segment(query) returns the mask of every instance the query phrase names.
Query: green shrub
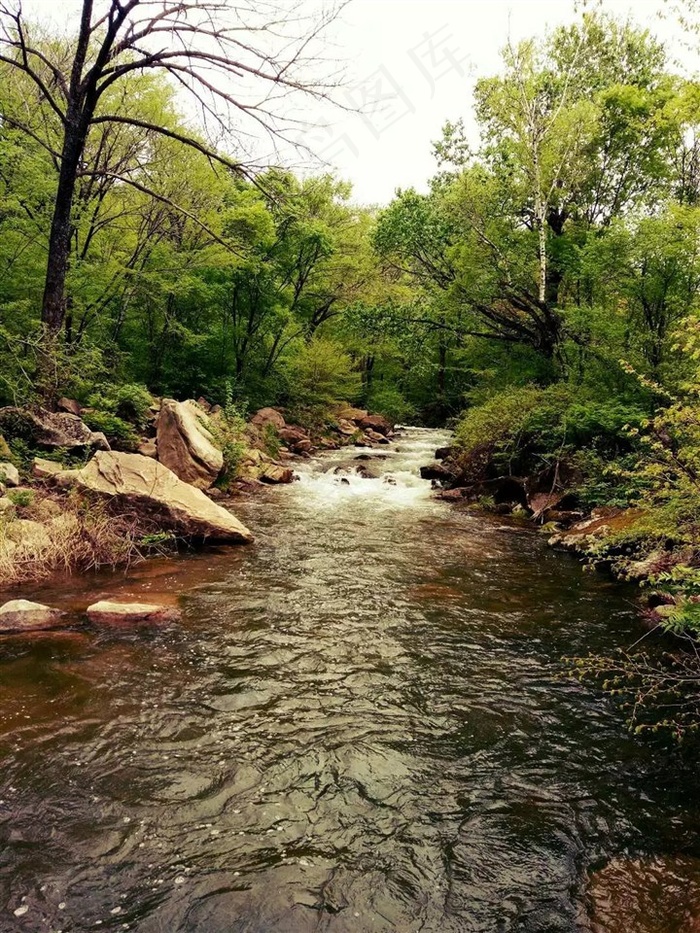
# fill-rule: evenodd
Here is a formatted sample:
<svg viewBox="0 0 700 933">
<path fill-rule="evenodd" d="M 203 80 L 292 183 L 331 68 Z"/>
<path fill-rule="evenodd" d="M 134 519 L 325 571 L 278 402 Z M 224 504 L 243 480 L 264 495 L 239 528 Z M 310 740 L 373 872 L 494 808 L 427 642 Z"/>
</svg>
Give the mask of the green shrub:
<svg viewBox="0 0 700 933">
<path fill-rule="evenodd" d="M 373 385 L 367 399 L 367 407 L 373 412 L 384 416 L 395 424 L 401 423 L 405 424 L 415 420 L 417 413 L 415 407 L 408 402 L 396 386 L 384 383 Z"/>
<path fill-rule="evenodd" d="M 134 450 L 138 446 L 139 438 L 131 424 L 114 414 L 109 412 L 95 409 L 83 413 L 82 418 L 91 430 L 103 432 L 111 444 L 121 449 Z"/>
<path fill-rule="evenodd" d="M 89 406 L 100 412 L 113 415 L 120 420 L 140 428 L 144 427 L 148 418 L 149 410 L 153 403 L 153 397 L 143 385 L 129 384 L 103 387 L 89 397 Z"/>
<path fill-rule="evenodd" d="M 623 470 L 618 464 L 610 470 L 611 462 L 630 453 L 636 446 L 635 432 L 644 421 L 646 413 L 637 406 L 614 400 L 578 399 L 567 385 L 559 385 L 546 388 L 531 386 L 511 388 L 501 391 L 482 404 L 467 410 L 457 425 L 455 439 L 463 468 L 475 476 L 489 472 L 533 475 L 553 465 L 565 462 L 576 469 L 584 485 L 590 472 L 589 500 L 594 504 L 596 486 L 605 499 L 626 496 L 620 480 Z"/>
<path fill-rule="evenodd" d="M 325 338 L 318 337 L 301 346 L 288 360 L 285 367 L 290 404 L 294 409 L 324 408 L 329 409 L 339 401 L 356 399 L 361 390 L 361 382 L 359 374 L 354 370 L 351 357 L 339 344 Z"/>
<path fill-rule="evenodd" d="M 7 493 L 7 497 L 15 506 L 25 508 L 31 506 L 35 498 L 35 494 L 32 490 L 21 489 L 17 490 L 9 490 Z"/>
<path fill-rule="evenodd" d="M 216 485 L 224 489 L 236 478 L 241 462 L 248 448 L 246 440 L 246 403 L 236 403 L 231 400 L 230 393 L 227 393 L 227 401 L 225 407 L 218 417 L 210 421 L 210 429 L 216 443 L 222 452 L 224 462 L 223 467 Z"/>
</svg>

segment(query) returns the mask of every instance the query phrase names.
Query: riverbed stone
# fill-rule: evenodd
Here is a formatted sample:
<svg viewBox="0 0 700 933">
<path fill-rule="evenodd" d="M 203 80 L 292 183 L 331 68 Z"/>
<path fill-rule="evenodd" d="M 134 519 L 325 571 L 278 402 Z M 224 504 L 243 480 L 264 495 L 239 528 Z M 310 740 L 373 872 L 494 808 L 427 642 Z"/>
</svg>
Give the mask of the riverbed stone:
<svg viewBox="0 0 700 933">
<path fill-rule="evenodd" d="M 391 422 L 382 415 L 367 415 L 358 420 L 359 426 L 365 430 L 372 430 L 382 435 L 387 436 L 393 433 L 393 426 Z"/>
<path fill-rule="evenodd" d="M 293 425 L 289 425 L 279 429 L 279 437 L 288 447 L 294 450 L 305 442 L 310 440 L 308 433 L 301 427 Z"/>
<path fill-rule="evenodd" d="M 442 464 L 435 462 L 435 463 L 420 467 L 420 473 L 422 479 L 429 480 L 438 480 L 448 482 L 454 478 L 454 474 Z"/>
<path fill-rule="evenodd" d="M 123 511 L 131 511 L 156 522 L 163 528 L 183 537 L 233 543 L 246 543 L 254 540 L 251 532 L 228 510 L 211 501 L 203 491 L 182 481 L 162 463 L 140 455 L 112 451 L 99 453 L 82 469 L 63 472 L 56 477 L 60 486 L 75 486 L 86 493 L 103 498 Z"/>
<path fill-rule="evenodd" d="M 214 484 L 223 467 L 223 455 L 216 443 L 211 422 L 208 415 L 193 401 L 179 402 L 173 399 L 163 399 L 157 423 L 157 446 L 158 460 L 183 481 L 204 490 Z"/>
<path fill-rule="evenodd" d="M 19 547 L 38 553 L 49 548 L 51 544 L 51 536 L 50 531 L 45 524 L 30 519 L 17 519 L 9 524 L 5 530 L 5 538 Z"/>
<path fill-rule="evenodd" d="M 672 931 L 695 933 L 700 930 L 700 860 L 684 854 L 658 854 L 636 857 L 618 856 L 591 874 L 588 892 L 592 910 L 592 929 L 596 931 L 619 931 L 627 933 L 666 933 Z"/>
<path fill-rule="evenodd" d="M 347 436 L 351 436 L 358 432 L 358 426 L 353 422 L 344 418 L 339 418 L 337 422 L 337 429 L 340 434 Z"/>
<path fill-rule="evenodd" d="M 337 418 L 346 420 L 352 422 L 359 422 L 368 417 L 368 411 L 364 409 L 360 409 L 349 405 L 342 405 L 337 411 Z"/>
<path fill-rule="evenodd" d="M 292 469 L 275 464 L 269 464 L 260 475 L 260 480 L 267 484 L 287 484 L 292 482 L 295 476 Z"/>
<path fill-rule="evenodd" d="M 161 624 L 176 621 L 181 617 L 181 612 L 177 607 L 135 602 L 124 603 L 116 601 L 103 600 L 95 603 L 87 608 L 86 613 L 91 622 L 98 624 L 117 624 L 140 623 Z"/>
<path fill-rule="evenodd" d="M 65 614 L 57 609 L 41 604 L 22 599 L 15 599 L 0 606 L 0 633 L 28 632 L 59 627 Z"/>
<path fill-rule="evenodd" d="M 3 460 L 0 464 L 0 480 L 5 486 L 12 487 L 18 486 L 20 482 L 20 478 L 18 470 L 12 463 Z"/>
</svg>

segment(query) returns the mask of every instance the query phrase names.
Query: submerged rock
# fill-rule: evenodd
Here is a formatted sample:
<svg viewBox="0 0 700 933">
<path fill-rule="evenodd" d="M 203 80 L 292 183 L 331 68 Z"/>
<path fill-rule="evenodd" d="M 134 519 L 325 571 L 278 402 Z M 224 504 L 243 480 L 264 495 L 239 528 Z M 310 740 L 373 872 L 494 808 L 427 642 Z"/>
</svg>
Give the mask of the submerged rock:
<svg viewBox="0 0 700 933">
<path fill-rule="evenodd" d="M 605 931 L 619 931 L 623 933 L 698 933 L 700 929 L 700 860 L 686 854 L 614 858 L 591 875 L 588 894 L 592 907 L 592 930 L 598 933 Z"/>
<path fill-rule="evenodd" d="M 158 460 L 185 482 L 200 489 L 206 489 L 214 483 L 223 467 L 223 454 L 216 445 L 209 416 L 193 401 L 179 402 L 172 399 L 163 399 L 157 423 L 157 448 Z"/>
<path fill-rule="evenodd" d="M 7 602 L 0 609 L 0 633 L 7 633 L 28 632 L 53 628 L 59 626 L 65 614 L 57 609 L 41 604 L 22 599 L 18 599 Z"/>
<path fill-rule="evenodd" d="M 93 604 L 87 608 L 86 613 L 89 619 L 96 624 L 135 623 L 147 623 L 156 624 L 177 621 L 181 615 L 180 610 L 175 607 L 142 603 L 125 603 L 103 600 Z"/>
<path fill-rule="evenodd" d="M 61 486 L 74 485 L 85 492 L 97 495 L 118 505 L 120 509 L 136 512 L 139 516 L 152 519 L 164 528 L 184 537 L 234 543 L 246 543 L 254 540 L 251 532 L 229 511 L 213 502 L 200 490 L 182 481 L 163 464 L 141 455 L 116 452 L 99 452 L 83 469 L 58 473 L 57 480 Z"/>
<path fill-rule="evenodd" d="M 428 480 L 432 480 L 449 481 L 454 479 L 454 474 L 439 462 L 421 467 L 420 472 L 421 478 Z"/>
</svg>

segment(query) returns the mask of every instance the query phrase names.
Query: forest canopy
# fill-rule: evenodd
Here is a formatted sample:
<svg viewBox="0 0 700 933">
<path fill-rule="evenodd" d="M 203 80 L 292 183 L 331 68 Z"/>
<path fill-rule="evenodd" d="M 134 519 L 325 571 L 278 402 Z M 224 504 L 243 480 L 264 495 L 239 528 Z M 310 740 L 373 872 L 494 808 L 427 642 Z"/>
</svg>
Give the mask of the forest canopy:
<svg viewBox="0 0 700 933">
<path fill-rule="evenodd" d="M 202 95 L 203 72 L 180 73 L 178 56 L 156 63 L 134 37 L 140 27 L 105 19 L 69 41 L 19 17 L 11 5 L 3 3 L 0 66 L 0 397 L 6 404 L 66 393 L 83 399 L 100 383 L 137 383 L 159 394 L 235 398 L 250 405 L 307 403 L 318 395 L 307 374 L 317 372 L 326 398 L 344 396 L 398 418 L 441 423 L 503 386 L 564 383 L 587 395 L 610 395 L 653 410 L 654 395 L 630 370 L 675 392 L 694 374 L 679 337 L 697 310 L 700 167 L 700 86 L 674 72 L 663 47 L 647 29 L 597 13 L 504 50 L 500 72 L 476 82 L 475 113 L 480 139 L 467 139 L 460 116 L 447 114 L 443 136 L 433 143 L 437 169 L 426 191 L 401 190 L 384 209 L 354 204 L 349 184 L 326 173 L 311 174 L 245 163 L 243 142 L 228 135 L 218 149 L 193 123 L 182 94 L 197 93 L 202 107 L 214 105 Z M 69 202 L 64 278 L 56 292 L 56 220 L 70 144 L 68 112 L 77 108 L 85 124 Z M 159 28 L 154 4 L 132 4 L 142 32 Z M 195 46 L 207 29 L 221 29 L 213 2 L 207 21 L 196 21 L 187 35 Z M 230 109 L 241 102 L 212 84 L 214 101 Z M 288 80 L 312 95 L 324 89 L 295 75 Z M 271 100 L 263 122 L 273 125 Z"/>
</svg>

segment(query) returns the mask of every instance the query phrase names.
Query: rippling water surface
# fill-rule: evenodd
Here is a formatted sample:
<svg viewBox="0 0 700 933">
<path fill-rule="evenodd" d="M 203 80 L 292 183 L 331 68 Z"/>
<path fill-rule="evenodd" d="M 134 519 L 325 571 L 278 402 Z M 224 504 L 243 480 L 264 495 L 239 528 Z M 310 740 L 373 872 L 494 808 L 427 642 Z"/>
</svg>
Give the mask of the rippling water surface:
<svg viewBox="0 0 700 933">
<path fill-rule="evenodd" d="M 582 570 L 573 559 L 547 551 L 537 533 L 514 533 L 434 499 L 416 472 L 447 435 L 412 429 L 368 465 L 378 478 L 360 478 L 352 472 L 355 450 L 334 453 L 304 465 L 301 481 L 241 504 L 237 512 L 257 533 L 255 546 L 142 565 L 125 576 L 101 575 L 27 593 L 78 612 L 103 595 L 182 600 L 184 619 L 163 632 L 113 635 L 89 631 L 0 642 L 0 932 L 131 930 L 141 933 L 307 933 L 562 931 L 681 933 L 700 930 L 700 797 L 697 778 L 630 738 L 618 713 L 589 688 L 562 677 L 562 656 L 631 642 L 639 635 L 626 591 Z"/>
</svg>

